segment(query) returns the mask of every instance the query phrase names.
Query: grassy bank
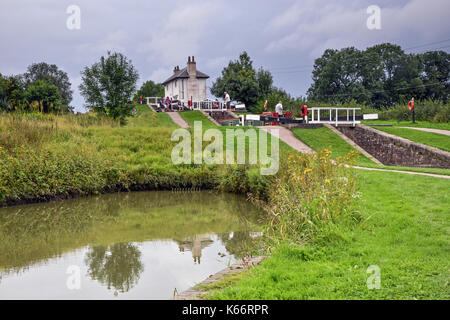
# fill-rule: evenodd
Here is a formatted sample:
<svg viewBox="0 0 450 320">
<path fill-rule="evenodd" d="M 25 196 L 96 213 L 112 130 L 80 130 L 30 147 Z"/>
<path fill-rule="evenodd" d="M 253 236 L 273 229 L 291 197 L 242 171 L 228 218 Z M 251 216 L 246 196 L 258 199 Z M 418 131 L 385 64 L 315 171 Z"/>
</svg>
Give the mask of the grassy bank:
<svg viewBox="0 0 450 320">
<path fill-rule="evenodd" d="M 413 123 L 410 121 L 406 121 L 384 120 L 363 120 L 362 123 L 367 125 L 372 124 L 386 124 L 391 125 L 395 127 L 407 127 L 428 128 L 435 129 L 450 130 L 450 122 L 444 122 L 438 123 L 423 121 L 415 121 L 417 122 Z M 377 128 L 376 125 L 375 128 Z"/>
<path fill-rule="evenodd" d="M 375 129 L 391 134 L 408 139 L 409 140 L 427 145 L 446 151 L 450 151 L 450 137 L 442 134 L 421 131 L 413 129 L 402 128 L 396 127 L 375 127 Z"/>
<path fill-rule="evenodd" d="M 418 172 L 438 174 L 446 175 L 450 175 L 450 169 L 428 168 L 408 167 L 390 166 L 378 165 L 366 157 L 351 146 L 335 133 L 326 127 L 322 127 L 317 129 L 293 129 L 294 135 L 316 151 L 318 151 L 329 148 L 332 153 L 331 156 L 334 160 L 339 157 L 347 155 L 349 152 L 353 152 L 357 155 L 355 165 L 373 168 L 378 168 L 390 170 L 397 170 Z M 378 129 L 385 129 L 383 128 L 375 127 Z M 441 143 L 442 139 L 440 139 Z"/>
<path fill-rule="evenodd" d="M 122 126 L 117 122 L 91 114 L 80 115 L 4 114 L 0 116 L 0 205 L 14 204 L 48 200 L 58 198 L 66 198 L 122 190 L 169 190 L 173 188 L 188 188 L 192 187 L 205 189 L 223 188 L 227 191 L 245 193 L 250 191 L 260 195 L 264 178 L 259 175 L 258 164 L 245 167 L 198 164 L 174 165 L 171 158 L 172 149 L 178 142 L 171 142 L 171 135 L 177 127 L 166 113 L 153 113 L 146 107 L 138 106 L 136 116 L 129 118 L 126 125 Z M 182 116 L 191 124 L 196 120 L 202 121 L 204 131 L 211 127 L 218 128 L 225 135 L 226 128 L 216 126 L 200 112 L 182 112 Z M 240 175 L 241 183 L 228 184 L 229 176 Z M 280 143 L 281 155 L 291 150 L 289 146 Z M 248 137 L 245 142 L 247 164 L 249 159 Z M 210 143 L 204 141 L 203 148 Z M 268 140 L 268 149 L 272 148 Z"/>
<path fill-rule="evenodd" d="M 360 203 L 360 212 L 364 219 L 361 223 L 348 227 L 340 224 L 339 229 L 340 239 L 323 244 L 312 244 L 305 246 L 284 242 L 274 248 L 273 255 L 260 266 L 237 278 L 225 280 L 211 288 L 218 291 L 209 292 L 209 297 L 215 299 L 446 299 L 450 297 L 448 287 L 449 276 L 448 265 L 450 254 L 448 244 L 449 214 L 448 207 L 450 182 L 446 179 L 440 179 L 382 172 L 358 172 L 362 199 Z M 368 277 L 367 268 L 372 265 L 379 266 L 381 274 L 381 289 L 369 290 L 366 284 Z"/>
</svg>

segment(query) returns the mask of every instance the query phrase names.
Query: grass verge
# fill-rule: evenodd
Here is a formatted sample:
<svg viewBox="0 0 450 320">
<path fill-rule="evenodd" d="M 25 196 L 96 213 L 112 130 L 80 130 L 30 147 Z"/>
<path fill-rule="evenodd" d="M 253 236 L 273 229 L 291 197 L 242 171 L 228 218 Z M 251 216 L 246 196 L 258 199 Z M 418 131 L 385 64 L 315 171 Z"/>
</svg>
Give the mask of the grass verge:
<svg viewBox="0 0 450 320">
<path fill-rule="evenodd" d="M 364 221 L 358 225 L 350 227 L 340 226 L 341 240 L 325 244 L 314 244 L 305 246 L 284 242 L 276 246 L 271 257 L 247 273 L 240 276 L 238 281 L 215 285 L 216 290 L 208 293 L 207 297 L 214 299 L 449 299 L 449 264 L 450 252 L 448 244 L 448 235 L 450 216 L 448 208 L 450 180 L 427 177 L 412 176 L 396 173 L 358 171 L 361 187 L 362 198 L 360 208 Z M 369 290 L 366 283 L 369 276 L 366 269 L 373 264 L 379 267 L 381 276 L 380 289 Z"/>
</svg>

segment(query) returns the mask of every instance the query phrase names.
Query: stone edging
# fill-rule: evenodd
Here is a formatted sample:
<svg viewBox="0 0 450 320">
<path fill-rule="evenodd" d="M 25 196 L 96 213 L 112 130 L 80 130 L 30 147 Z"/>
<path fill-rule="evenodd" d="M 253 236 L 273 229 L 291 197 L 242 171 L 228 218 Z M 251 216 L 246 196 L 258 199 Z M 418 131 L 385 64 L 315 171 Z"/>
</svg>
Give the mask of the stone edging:
<svg viewBox="0 0 450 320">
<path fill-rule="evenodd" d="M 421 148 L 425 149 L 429 152 L 438 154 L 444 157 L 445 158 L 450 158 L 450 152 L 449 152 L 417 142 L 414 142 L 405 138 L 393 135 L 380 130 L 377 130 L 373 128 L 367 126 L 363 124 L 358 124 L 356 125 L 364 129 L 385 137 L 402 142 L 406 145 L 414 145 Z"/>
<path fill-rule="evenodd" d="M 206 293 L 206 292 L 201 289 L 201 286 L 213 283 L 218 281 L 222 279 L 226 276 L 237 274 L 254 266 L 262 262 L 266 257 L 264 256 L 253 257 L 245 258 L 229 267 L 222 270 L 210 276 L 206 279 L 200 283 L 193 287 L 179 294 L 174 296 L 173 300 L 202 300 L 201 296 Z"/>
<path fill-rule="evenodd" d="M 356 143 L 341 132 L 331 125 L 329 124 L 324 124 L 324 125 L 338 135 L 346 142 L 361 153 L 374 162 L 379 165 L 383 165 L 379 160 L 374 157 L 358 145 Z"/>
<path fill-rule="evenodd" d="M 211 117 L 208 113 L 202 110 L 200 110 L 206 117 L 216 125 L 219 126 L 221 126 L 218 122 Z"/>
</svg>

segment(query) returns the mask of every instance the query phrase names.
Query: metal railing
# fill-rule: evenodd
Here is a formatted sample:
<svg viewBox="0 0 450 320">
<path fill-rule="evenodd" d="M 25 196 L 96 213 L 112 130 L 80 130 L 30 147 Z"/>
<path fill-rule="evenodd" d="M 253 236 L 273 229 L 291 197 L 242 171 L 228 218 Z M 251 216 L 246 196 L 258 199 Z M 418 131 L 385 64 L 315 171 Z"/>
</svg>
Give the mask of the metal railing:
<svg viewBox="0 0 450 320">
<path fill-rule="evenodd" d="M 310 118 L 307 123 L 316 124 L 324 123 L 333 124 L 337 126 L 340 124 L 350 124 L 354 125 L 360 123 L 360 121 L 356 120 L 356 110 L 361 110 L 361 108 L 340 108 L 327 107 L 323 108 L 311 108 L 307 111 L 310 111 Z M 345 115 L 343 117 L 342 114 L 344 111 Z M 341 113 L 341 116 L 338 114 Z"/>
</svg>

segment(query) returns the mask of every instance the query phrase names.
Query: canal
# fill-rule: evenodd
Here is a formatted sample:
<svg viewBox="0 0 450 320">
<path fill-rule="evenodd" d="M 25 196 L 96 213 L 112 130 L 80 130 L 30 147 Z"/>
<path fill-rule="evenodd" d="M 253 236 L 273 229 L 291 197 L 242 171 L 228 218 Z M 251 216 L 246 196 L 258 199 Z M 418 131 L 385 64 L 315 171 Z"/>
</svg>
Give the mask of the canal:
<svg viewBox="0 0 450 320">
<path fill-rule="evenodd" d="M 122 193 L 28 205 L 0 208 L 0 299 L 171 299 L 175 291 L 179 293 L 232 264 L 245 255 L 254 254 L 262 235 L 262 230 L 258 223 L 259 210 L 239 195 L 204 192 L 177 193 L 173 192 L 135 192 Z"/>
</svg>

